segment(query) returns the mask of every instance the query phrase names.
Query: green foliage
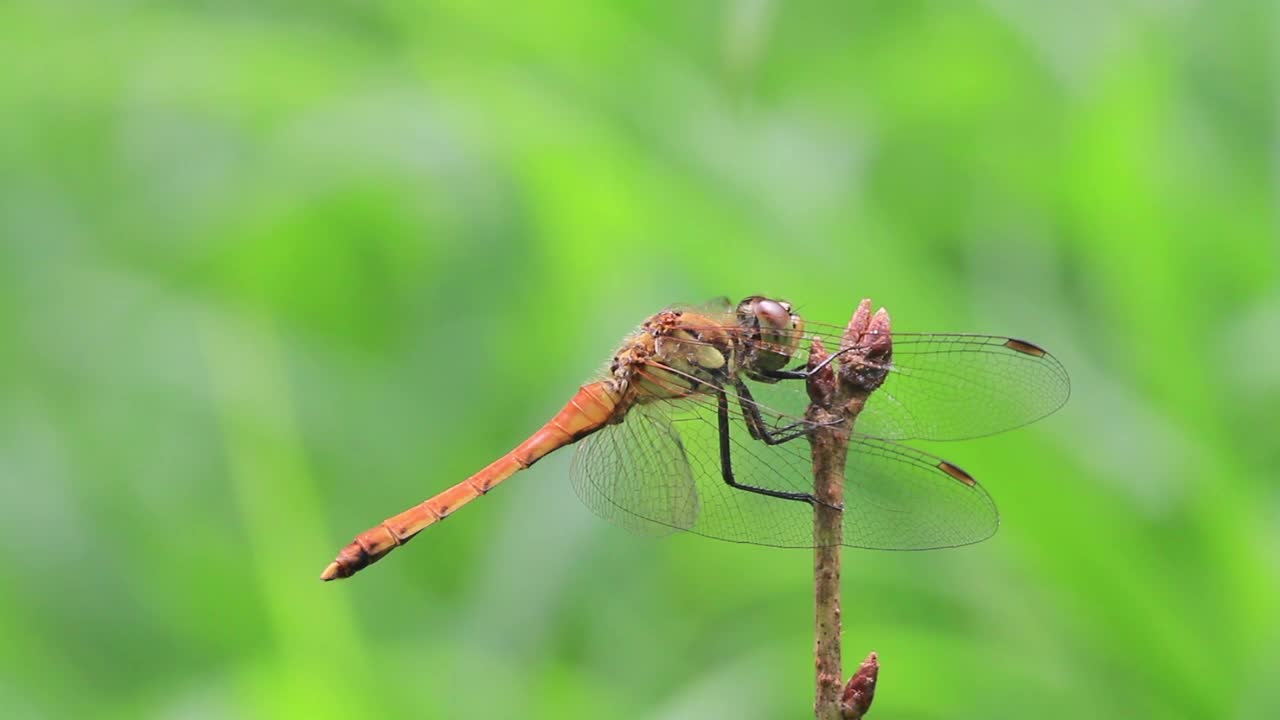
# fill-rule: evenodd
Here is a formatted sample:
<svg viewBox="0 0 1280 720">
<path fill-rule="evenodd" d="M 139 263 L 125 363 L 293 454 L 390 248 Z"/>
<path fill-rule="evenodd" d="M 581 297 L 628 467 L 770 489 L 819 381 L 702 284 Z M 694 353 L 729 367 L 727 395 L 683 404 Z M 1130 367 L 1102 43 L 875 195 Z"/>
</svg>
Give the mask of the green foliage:
<svg viewBox="0 0 1280 720">
<path fill-rule="evenodd" d="M 1028 431 L 933 448 L 980 477 L 1003 508 L 1003 531 L 976 548 L 921 554 L 851 552 L 845 557 L 846 665 L 875 648 L 885 665 L 873 718 L 1260 718 L 1280 715 L 1280 566 L 1276 565 L 1280 405 L 1280 247 L 1277 243 L 1275 11 L 1269 3 L 775 3 L 417 4 L 339 0 L 327 3 L 5 3 L 0 13 L 0 477 L 0 705 L 15 717 L 804 718 L 812 693 L 810 555 L 687 538 L 639 539 L 594 520 L 569 491 L 567 453 L 552 457 L 353 581 L 322 585 L 316 575 L 352 534 L 462 478 L 523 438 L 608 359 L 614 341 L 662 305 L 760 292 L 788 297 L 812 318 L 841 322 L 864 295 L 890 308 L 897 329 L 1008 332 L 1049 346 L 1072 371 L 1076 393 L 1066 409 Z"/>
</svg>

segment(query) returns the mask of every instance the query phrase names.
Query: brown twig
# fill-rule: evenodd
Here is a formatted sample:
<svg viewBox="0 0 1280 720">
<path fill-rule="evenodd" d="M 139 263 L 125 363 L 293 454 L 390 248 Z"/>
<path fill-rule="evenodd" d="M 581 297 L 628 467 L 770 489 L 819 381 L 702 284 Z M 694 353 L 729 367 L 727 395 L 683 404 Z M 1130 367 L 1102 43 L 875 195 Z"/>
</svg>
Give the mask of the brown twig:
<svg viewBox="0 0 1280 720">
<path fill-rule="evenodd" d="M 891 355 L 890 322 L 884 308 L 871 315 L 869 298 L 862 301 L 851 319 L 842 338 L 836 363 L 824 363 L 830 356 L 818 338 L 813 339 L 808 365 L 812 373 L 806 382 L 811 402 L 805 417 L 815 425 L 809 434 L 817 502 L 814 507 L 815 653 L 816 683 L 815 715 L 818 720 L 856 720 L 863 717 L 871 703 L 878 671 L 878 660 L 873 652 L 842 691 L 840 603 L 840 550 L 843 538 L 843 491 L 846 457 L 854 422 L 872 391 L 882 384 Z"/>
</svg>

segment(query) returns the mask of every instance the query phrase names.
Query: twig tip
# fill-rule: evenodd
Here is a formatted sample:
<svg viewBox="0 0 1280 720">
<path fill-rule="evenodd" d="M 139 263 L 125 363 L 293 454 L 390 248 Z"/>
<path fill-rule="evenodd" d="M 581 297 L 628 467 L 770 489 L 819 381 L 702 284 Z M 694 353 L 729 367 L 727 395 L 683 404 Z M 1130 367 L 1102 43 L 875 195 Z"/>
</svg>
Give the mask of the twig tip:
<svg viewBox="0 0 1280 720">
<path fill-rule="evenodd" d="M 840 709 L 843 720 L 861 720 L 869 710 L 873 701 L 878 677 L 879 665 L 877 652 L 872 651 L 846 685 L 841 698 Z"/>
</svg>

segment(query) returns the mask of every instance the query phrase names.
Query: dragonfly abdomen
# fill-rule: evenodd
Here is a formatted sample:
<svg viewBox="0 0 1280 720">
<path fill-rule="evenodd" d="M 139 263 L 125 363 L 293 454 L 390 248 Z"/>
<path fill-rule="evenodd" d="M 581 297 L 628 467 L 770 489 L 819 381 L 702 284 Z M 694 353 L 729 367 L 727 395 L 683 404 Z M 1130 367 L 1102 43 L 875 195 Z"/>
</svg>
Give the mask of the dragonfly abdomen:
<svg viewBox="0 0 1280 720">
<path fill-rule="evenodd" d="M 549 453 L 595 432 L 613 420 L 619 407 L 620 396 L 611 382 L 597 382 L 582 387 L 558 413 L 540 429 L 515 448 L 474 475 L 446 490 L 356 536 L 352 542 L 342 549 L 321 575 L 322 581 L 348 577 L 380 559 L 397 547 L 407 542 L 427 527 L 446 518 L 462 506 L 482 495 L 518 471 L 527 468 Z"/>
</svg>

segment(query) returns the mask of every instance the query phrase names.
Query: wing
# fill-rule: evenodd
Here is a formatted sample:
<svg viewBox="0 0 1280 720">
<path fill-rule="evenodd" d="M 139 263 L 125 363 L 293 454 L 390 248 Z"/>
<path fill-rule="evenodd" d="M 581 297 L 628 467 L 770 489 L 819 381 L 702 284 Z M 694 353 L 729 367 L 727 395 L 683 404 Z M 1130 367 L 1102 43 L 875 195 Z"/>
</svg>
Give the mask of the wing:
<svg viewBox="0 0 1280 720">
<path fill-rule="evenodd" d="M 680 437 L 661 408 L 650 406 L 632 408 L 624 423 L 608 426 L 578 442 L 570 472 L 572 485 L 581 500 L 596 514 L 634 532 L 656 535 L 692 528 L 698 516 L 699 503 L 690 466 Z"/>
<path fill-rule="evenodd" d="M 995 503 L 986 491 L 966 472 L 939 457 L 889 441 L 855 436 L 846 465 L 844 545 L 875 549 L 920 550 L 968 545 L 990 538 L 998 528 L 999 518 Z"/>
<path fill-rule="evenodd" d="M 725 480 L 719 409 L 709 387 L 703 393 L 678 401 L 655 402 L 632 410 L 622 424 L 585 440 L 573 467 L 574 484 L 583 500 L 599 515 L 631 529 L 674 528 L 729 541 L 783 547 L 812 547 L 812 506 L 806 502 L 779 498 L 731 486 Z M 955 546 L 979 541 L 993 534 L 998 522 L 994 504 L 984 490 L 965 473 L 936 457 L 888 441 L 855 436 L 848 459 L 845 485 L 844 544 L 854 547 L 913 550 Z M 728 418 L 728 468 L 736 483 L 775 493 L 805 494 L 813 491 L 808 441 L 801 437 L 779 445 L 766 445 L 748 429 L 747 413 L 757 414 L 774 431 L 801 421 L 734 395 L 731 388 Z"/>
<path fill-rule="evenodd" d="M 889 440 L 960 440 L 995 434 L 1025 425 L 1051 414 L 1065 403 L 1070 393 L 1070 379 L 1064 367 L 1051 353 L 1029 342 L 1003 336 L 892 333 L 892 359 L 883 385 L 873 392 L 855 425 L 858 433 Z M 760 388 L 756 395 L 762 402 L 787 414 L 802 415 L 809 402 L 803 381 L 791 380 Z M 829 352 L 841 347 L 843 328 L 809 323 L 798 345 L 794 366 L 804 364 L 811 336 L 821 337 Z M 747 339 L 743 341 L 776 352 L 779 345 Z"/>
<path fill-rule="evenodd" d="M 857 432 L 887 439 L 959 440 L 994 434 L 1029 424 L 1054 412 L 1066 402 L 1070 392 L 1070 380 L 1062 364 L 1050 353 L 1028 342 L 997 336 L 893 333 L 893 360 L 884 384 L 873 392 L 857 421 Z"/>
</svg>

